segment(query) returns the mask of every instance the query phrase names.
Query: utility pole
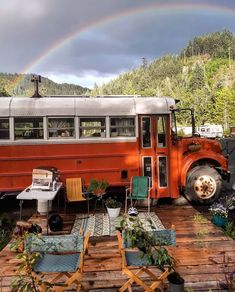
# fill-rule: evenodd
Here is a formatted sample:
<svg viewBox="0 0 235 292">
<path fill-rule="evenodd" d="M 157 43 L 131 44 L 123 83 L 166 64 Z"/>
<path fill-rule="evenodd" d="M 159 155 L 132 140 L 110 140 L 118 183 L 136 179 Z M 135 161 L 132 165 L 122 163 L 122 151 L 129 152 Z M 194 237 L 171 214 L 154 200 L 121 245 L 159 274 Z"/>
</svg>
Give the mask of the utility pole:
<svg viewBox="0 0 235 292">
<path fill-rule="evenodd" d="M 145 70 L 147 68 L 147 64 L 148 64 L 146 57 L 142 57 L 142 66 Z"/>
</svg>

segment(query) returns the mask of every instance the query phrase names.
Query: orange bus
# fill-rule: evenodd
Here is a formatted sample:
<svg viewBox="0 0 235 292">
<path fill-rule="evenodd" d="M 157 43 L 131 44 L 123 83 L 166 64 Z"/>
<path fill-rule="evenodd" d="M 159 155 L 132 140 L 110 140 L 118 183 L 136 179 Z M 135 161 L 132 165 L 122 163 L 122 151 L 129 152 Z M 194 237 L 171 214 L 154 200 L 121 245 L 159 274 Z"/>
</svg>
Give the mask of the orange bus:
<svg viewBox="0 0 235 292">
<path fill-rule="evenodd" d="M 65 177 L 82 177 L 87 185 L 92 178 L 108 180 L 110 187 L 127 187 L 132 176 L 141 175 L 150 177 L 152 186 L 151 199 L 157 199 L 165 197 L 176 198 L 183 192 L 189 200 L 205 204 L 210 203 L 217 199 L 220 192 L 222 180 L 228 178 L 228 163 L 226 158 L 222 155 L 220 143 L 215 140 L 199 137 L 195 135 L 191 137 L 179 137 L 174 127 L 175 121 L 176 103 L 173 98 L 165 97 L 139 97 L 131 96 L 93 97 L 56 96 L 52 97 L 36 97 L 32 98 L 20 97 L 0 97 L 0 191 L 1 195 L 18 192 L 32 183 L 32 170 L 40 166 L 53 166 L 59 170 L 61 182 L 65 182 Z"/>
</svg>

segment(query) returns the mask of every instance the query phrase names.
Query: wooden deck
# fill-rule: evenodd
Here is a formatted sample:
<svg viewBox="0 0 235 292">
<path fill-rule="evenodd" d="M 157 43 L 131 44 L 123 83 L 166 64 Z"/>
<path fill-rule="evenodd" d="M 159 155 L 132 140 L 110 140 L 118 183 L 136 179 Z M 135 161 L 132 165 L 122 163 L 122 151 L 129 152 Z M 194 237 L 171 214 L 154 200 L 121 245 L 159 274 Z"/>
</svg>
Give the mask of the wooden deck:
<svg viewBox="0 0 235 292">
<path fill-rule="evenodd" d="M 189 205 L 183 206 L 161 205 L 153 209 L 162 221 L 166 228 L 170 228 L 173 223 L 176 227 L 177 241 L 177 245 L 173 250 L 174 256 L 178 261 L 177 269 L 185 279 L 185 286 L 188 291 L 228 291 L 222 287 L 226 282 L 224 275 L 235 268 L 235 241 L 226 236 L 220 228 L 216 227 L 209 221 L 203 223 L 199 223 L 193 218 L 198 212 Z M 121 267 L 120 256 L 118 252 L 116 237 L 94 237 L 90 239 L 89 251 L 85 258 L 84 284 L 88 286 L 91 291 L 117 291 L 126 278 L 121 272 Z M 11 291 L 10 284 L 13 277 L 14 277 L 17 266 L 16 254 L 10 251 L 8 245 L 0 254 L 0 292 Z M 64 228 L 63 233 L 69 233 L 76 214 L 67 214 L 64 218 Z M 45 223 L 45 219 L 32 217 L 31 221 L 39 220 L 41 225 Z M 137 288 L 133 291 L 142 291 Z"/>
</svg>

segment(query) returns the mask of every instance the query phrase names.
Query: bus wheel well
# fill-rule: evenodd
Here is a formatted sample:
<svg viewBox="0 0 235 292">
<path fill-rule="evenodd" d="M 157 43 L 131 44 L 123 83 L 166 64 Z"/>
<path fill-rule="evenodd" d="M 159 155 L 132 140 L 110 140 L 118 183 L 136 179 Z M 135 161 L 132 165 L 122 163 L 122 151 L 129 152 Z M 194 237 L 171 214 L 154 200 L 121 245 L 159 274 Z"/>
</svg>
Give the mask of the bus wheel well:
<svg viewBox="0 0 235 292">
<path fill-rule="evenodd" d="M 203 160 L 199 160 L 193 163 L 192 164 L 188 170 L 189 171 L 197 166 L 207 166 L 216 168 L 221 166 L 220 165 L 217 161 L 208 159 L 201 159 Z"/>
</svg>

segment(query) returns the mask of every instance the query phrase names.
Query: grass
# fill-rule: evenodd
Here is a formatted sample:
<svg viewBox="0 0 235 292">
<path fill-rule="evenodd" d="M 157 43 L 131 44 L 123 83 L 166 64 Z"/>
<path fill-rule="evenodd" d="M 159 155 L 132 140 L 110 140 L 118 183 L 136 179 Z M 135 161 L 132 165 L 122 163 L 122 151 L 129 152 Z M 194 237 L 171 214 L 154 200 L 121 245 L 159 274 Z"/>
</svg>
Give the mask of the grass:
<svg viewBox="0 0 235 292">
<path fill-rule="evenodd" d="M 12 235 L 12 231 L 15 224 L 14 219 L 10 217 L 7 213 L 0 213 L 0 250 L 2 250 L 7 244 L 10 240 Z"/>
<path fill-rule="evenodd" d="M 201 214 L 196 214 L 193 219 L 195 223 L 206 223 L 208 221 L 206 217 Z"/>
</svg>

